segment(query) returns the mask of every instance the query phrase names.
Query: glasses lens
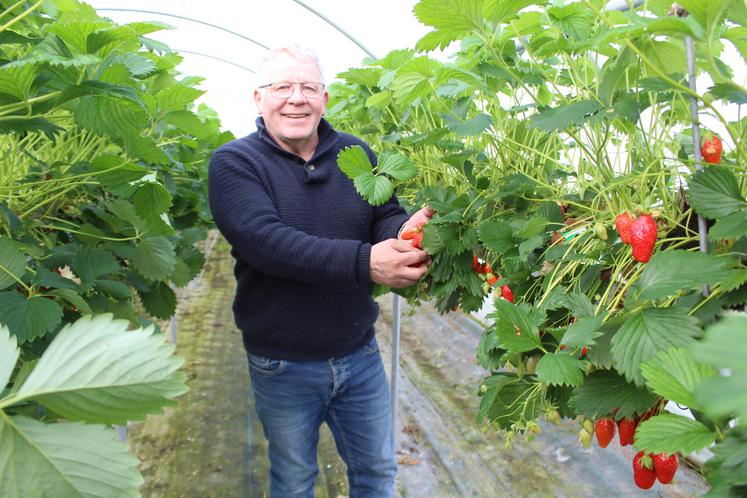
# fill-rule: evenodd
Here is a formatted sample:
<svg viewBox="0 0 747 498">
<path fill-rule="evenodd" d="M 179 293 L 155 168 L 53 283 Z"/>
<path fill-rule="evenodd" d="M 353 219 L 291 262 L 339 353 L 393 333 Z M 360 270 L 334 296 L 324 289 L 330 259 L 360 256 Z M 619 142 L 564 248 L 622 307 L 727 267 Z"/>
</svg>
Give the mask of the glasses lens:
<svg viewBox="0 0 747 498">
<path fill-rule="evenodd" d="M 299 86 L 302 95 L 307 98 L 311 99 L 318 98 L 322 93 L 324 89 L 324 85 L 320 83 L 310 82 L 297 83 L 285 82 L 279 82 L 268 85 L 272 96 L 281 99 L 289 98 L 292 94 L 295 86 Z"/>
</svg>

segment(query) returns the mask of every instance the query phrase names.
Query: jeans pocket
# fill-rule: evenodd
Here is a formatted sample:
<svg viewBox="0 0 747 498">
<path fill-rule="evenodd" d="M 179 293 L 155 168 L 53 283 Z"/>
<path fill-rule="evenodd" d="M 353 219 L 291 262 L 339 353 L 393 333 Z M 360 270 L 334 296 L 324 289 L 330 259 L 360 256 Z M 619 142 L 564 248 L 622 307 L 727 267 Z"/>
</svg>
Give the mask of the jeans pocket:
<svg viewBox="0 0 747 498">
<path fill-rule="evenodd" d="M 366 354 L 371 355 L 376 354 L 379 350 L 378 344 L 375 335 L 364 348 L 364 350 Z"/>
<path fill-rule="evenodd" d="M 263 356 L 252 354 L 248 354 L 248 361 L 251 369 L 260 374 L 267 376 L 272 376 L 277 375 L 285 369 L 286 363 L 284 360 L 276 360 Z"/>
</svg>

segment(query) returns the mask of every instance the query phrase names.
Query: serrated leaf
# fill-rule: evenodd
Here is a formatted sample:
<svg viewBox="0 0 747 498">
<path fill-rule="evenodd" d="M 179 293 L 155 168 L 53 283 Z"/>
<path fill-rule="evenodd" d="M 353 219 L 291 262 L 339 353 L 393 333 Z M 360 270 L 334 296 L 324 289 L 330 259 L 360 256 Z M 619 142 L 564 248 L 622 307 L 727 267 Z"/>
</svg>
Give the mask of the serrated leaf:
<svg viewBox="0 0 747 498">
<path fill-rule="evenodd" d="M 132 262 L 138 272 L 143 276 L 152 280 L 163 280 L 172 273 L 176 259 L 173 243 L 168 238 L 161 236 L 144 236 L 137 245 L 135 254 L 132 259 Z"/>
<path fill-rule="evenodd" d="M 349 178 L 353 180 L 359 176 L 367 173 L 373 174 L 373 167 L 369 158 L 364 149 L 360 146 L 348 146 L 339 152 L 337 158 L 337 164 L 341 171 Z"/>
<path fill-rule="evenodd" d="M 106 57 L 102 64 L 104 67 L 108 67 L 119 64 L 124 65 L 134 77 L 142 77 L 150 74 L 157 69 L 155 62 L 149 58 L 135 53 L 114 52 Z"/>
<path fill-rule="evenodd" d="M 531 320 L 529 315 L 523 308 L 514 305 L 505 300 L 497 299 L 495 302 L 495 311 L 488 316 L 495 319 L 494 330 L 500 344 L 504 348 L 512 352 L 523 352 L 532 350 L 541 346 L 541 341 L 537 325 Z"/>
<path fill-rule="evenodd" d="M 174 292 L 165 282 L 156 282 L 148 292 L 139 292 L 141 300 L 147 312 L 152 316 L 163 319 L 168 319 L 173 316 L 176 310 L 176 297 Z"/>
<path fill-rule="evenodd" d="M 381 68 L 365 67 L 363 68 L 351 68 L 344 72 L 338 74 L 337 77 L 343 79 L 352 84 L 357 84 L 369 87 L 374 87 L 378 86 L 378 82 L 381 77 L 383 72 Z"/>
<path fill-rule="evenodd" d="M 0 291 L 13 284 L 16 284 L 21 278 L 25 271 L 27 258 L 18 248 L 17 243 L 6 237 L 0 236 Z"/>
<path fill-rule="evenodd" d="M 576 348 L 595 344 L 595 339 L 603 334 L 600 328 L 604 319 L 604 315 L 598 316 L 587 316 L 579 318 L 573 323 L 569 325 L 560 342 L 569 348 Z"/>
<path fill-rule="evenodd" d="M 167 113 L 161 118 L 165 122 L 171 124 L 177 127 L 180 131 L 185 132 L 201 139 L 207 138 L 210 134 L 209 129 L 207 129 L 205 125 L 193 112 L 185 110 L 179 110 Z"/>
<path fill-rule="evenodd" d="M 116 433 L 111 427 L 70 422 L 48 424 L 23 416 L 0 417 L 0 460 L 6 469 L 10 468 L 15 471 L 0 473 L 0 488 L 6 497 L 34 497 L 47 496 L 51 488 L 55 497 L 106 496 L 136 496 L 143 480 L 138 470 L 138 459 L 129 453 L 126 444 L 118 440 Z"/>
<path fill-rule="evenodd" d="M 83 247 L 77 253 L 71 264 L 72 269 L 85 285 L 89 288 L 98 277 L 116 272 L 121 269 L 119 262 L 110 252 L 103 249 L 96 248 Z"/>
<path fill-rule="evenodd" d="M 708 95 L 715 99 L 722 99 L 728 102 L 740 105 L 743 104 L 747 104 L 747 92 L 741 87 L 730 81 L 728 82 L 719 83 L 709 88 Z"/>
<path fill-rule="evenodd" d="M 696 387 L 701 381 L 716 374 L 715 370 L 695 360 L 685 348 L 674 348 L 659 353 L 652 359 L 641 365 L 641 371 L 648 387 L 652 389 L 658 395 L 682 405 L 698 410 L 703 410 L 695 400 L 693 394 Z"/>
<path fill-rule="evenodd" d="M 52 300 L 36 296 L 27 299 L 24 295 L 17 292 L 0 292 L 0 324 L 6 325 L 12 334 L 17 337 L 19 343 L 24 343 L 43 336 L 54 329 L 60 322 L 62 315 L 62 309 Z"/>
<path fill-rule="evenodd" d="M 58 103 L 62 103 L 72 99 L 88 95 L 98 95 L 111 97 L 124 98 L 128 99 L 136 103 L 140 103 L 140 99 L 134 89 L 128 86 L 118 85 L 96 80 L 85 80 L 78 84 L 67 88 L 62 92 L 58 99 Z"/>
<path fill-rule="evenodd" d="M 743 209 L 747 208 L 747 203 L 742 195 L 737 178 L 730 169 L 720 166 L 711 166 L 695 173 L 689 183 L 691 203 L 696 212 L 708 218 L 715 219 L 724 217 Z"/>
<path fill-rule="evenodd" d="M 9 382 L 13 371 L 20 355 L 20 351 L 16 337 L 12 336 L 7 326 L 0 325 L 0 393 Z"/>
<path fill-rule="evenodd" d="M 573 293 L 569 293 L 564 295 L 558 299 L 558 305 L 570 310 L 574 316 L 579 317 L 590 316 L 594 316 L 595 312 L 594 306 L 589 297 L 584 294 L 575 292 Z"/>
<path fill-rule="evenodd" d="M 517 246 L 513 236 L 513 231 L 510 225 L 506 222 L 502 220 L 486 220 L 480 224 L 478 233 L 481 240 L 486 248 L 499 254 L 504 254 Z"/>
<path fill-rule="evenodd" d="M 170 192 L 160 183 L 153 181 L 147 181 L 140 184 L 132 197 L 136 213 L 151 226 L 157 226 L 163 223 L 162 215 L 168 212 L 172 204 L 172 197 Z"/>
<path fill-rule="evenodd" d="M 638 426 L 635 436 L 635 445 L 637 449 L 653 453 L 665 453 L 670 454 L 681 452 L 686 455 L 709 446 L 714 441 L 716 434 L 712 432 L 702 423 L 683 416 L 671 414 L 661 414 L 645 421 Z"/>
<path fill-rule="evenodd" d="M 394 188 L 390 180 L 384 176 L 375 175 L 368 173 L 364 173 L 357 176 L 354 180 L 354 184 L 357 191 L 361 197 L 373 206 L 377 206 L 382 205 L 390 199 L 394 192 Z"/>
<path fill-rule="evenodd" d="M 555 108 L 544 110 L 535 114 L 530 117 L 530 126 L 549 132 L 565 130 L 572 125 L 577 125 L 583 123 L 603 108 L 597 100 L 585 100 L 581 101 L 562 105 Z"/>
<path fill-rule="evenodd" d="M 35 65 L 28 63 L 11 63 L 0 67 L 0 93 L 4 93 L 15 97 L 20 100 L 27 100 L 30 95 L 31 88 L 37 73 Z"/>
<path fill-rule="evenodd" d="M 482 396 L 477 417 L 479 421 L 485 417 L 492 423 L 503 429 L 509 429 L 513 423 L 521 419 L 532 420 L 537 417 L 539 405 L 538 390 L 534 389 L 535 383 L 527 376 L 517 377 L 513 374 L 507 374 L 499 373 L 483 379 L 483 383 L 486 387 L 486 391 Z"/>
<path fill-rule="evenodd" d="M 567 353 L 548 353 L 543 355 L 536 366 L 536 374 L 538 379 L 549 385 L 559 385 L 578 386 L 582 384 L 584 379 L 584 365 L 581 361 Z"/>
<path fill-rule="evenodd" d="M 92 310 L 82 296 L 72 289 L 53 289 L 51 290 L 45 291 L 44 295 L 54 296 L 63 299 L 77 308 L 81 314 L 91 314 Z"/>
<path fill-rule="evenodd" d="M 738 238 L 747 235 L 747 210 L 741 210 L 719 219 L 717 221 L 711 228 L 708 233 L 709 238 L 718 239 Z"/>
<path fill-rule="evenodd" d="M 727 260 L 713 255 L 697 252 L 673 249 L 659 252 L 653 256 L 646 265 L 635 286 L 642 291 L 638 297 L 641 301 L 660 299 L 680 292 L 700 288 L 706 284 L 715 284 L 730 277 L 731 271 L 726 268 Z"/>
<path fill-rule="evenodd" d="M 122 300 L 132 298 L 132 293 L 129 286 L 125 282 L 110 280 L 96 280 L 93 287 L 98 291 L 107 296 L 117 300 Z"/>
<path fill-rule="evenodd" d="M 183 110 L 190 107 L 196 99 L 206 92 L 182 85 L 176 84 L 167 87 L 156 94 L 156 101 L 158 109 L 162 115 L 172 111 Z"/>
<path fill-rule="evenodd" d="M 640 370 L 640 365 L 652 358 L 659 352 L 674 347 L 686 346 L 693 342 L 696 335 L 700 332 L 697 319 L 688 315 L 686 310 L 679 308 L 649 308 L 632 314 L 620 328 L 612 339 L 612 354 L 615 361 L 615 368 L 639 386 L 643 386 L 644 380 Z"/>
<path fill-rule="evenodd" d="M 450 115 L 443 115 L 448 128 L 457 135 L 462 136 L 474 136 L 479 134 L 493 125 L 493 121 L 491 116 L 485 113 L 481 113 L 465 121 L 458 121 Z"/>
<path fill-rule="evenodd" d="M 50 344 L 31 373 L 16 394 L 18 402 L 33 399 L 68 419 L 92 423 L 123 424 L 130 420 L 143 420 L 147 414 L 160 412 L 162 407 L 175 404 L 170 399 L 186 392 L 182 374 L 177 371 L 183 360 L 172 355 L 175 346 L 165 342 L 160 334 L 153 334 L 151 329 L 128 330 L 129 324 L 126 320 L 114 320 L 110 314 L 94 316 L 86 316 L 64 327 Z"/>
<path fill-rule="evenodd" d="M 606 370 L 598 370 L 586 377 L 583 385 L 578 388 L 571 399 L 571 405 L 575 407 L 578 412 L 589 418 L 595 419 L 604 416 L 608 416 L 613 410 L 617 410 L 616 418 L 631 417 L 642 414 L 652 406 L 656 400 L 656 396 L 644 388 L 640 388 L 628 382 L 614 371 Z"/>
<path fill-rule="evenodd" d="M 417 169 L 410 159 L 406 156 L 398 153 L 385 152 L 380 155 L 378 164 L 376 168 L 378 174 L 386 174 L 400 181 L 405 181 L 411 179 L 417 175 Z"/>
<path fill-rule="evenodd" d="M 56 134 L 64 131 L 65 129 L 52 123 L 46 119 L 40 117 L 12 116 L 6 116 L 0 123 L 0 134 L 4 134 L 30 132 L 42 132 L 49 140 L 54 140 Z"/>
<path fill-rule="evenodd" d="M 116 138 L 123 138 L 146 127 L 148 121 L 145 111 L 140 107 L 127 99 L 96 95 L 82 97 L 74 108 L 75 119 L 77 124 L 84 128 L 89 129 L 99 134 L 106 134 Z"/>
</svg>

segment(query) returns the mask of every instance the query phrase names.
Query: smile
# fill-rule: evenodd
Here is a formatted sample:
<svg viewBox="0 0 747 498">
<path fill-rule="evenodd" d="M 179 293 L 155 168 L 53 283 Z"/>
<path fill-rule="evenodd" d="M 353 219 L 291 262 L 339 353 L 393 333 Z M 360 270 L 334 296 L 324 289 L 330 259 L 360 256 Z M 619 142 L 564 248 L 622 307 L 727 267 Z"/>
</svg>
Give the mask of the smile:
<svg viewBox="0 0 747 498">
<path fill-rule="evenodd" d="M 309 116 L 309 114 L 283 114 L 284 117 L 291 118 L 304 118 Z"/>
</svg>

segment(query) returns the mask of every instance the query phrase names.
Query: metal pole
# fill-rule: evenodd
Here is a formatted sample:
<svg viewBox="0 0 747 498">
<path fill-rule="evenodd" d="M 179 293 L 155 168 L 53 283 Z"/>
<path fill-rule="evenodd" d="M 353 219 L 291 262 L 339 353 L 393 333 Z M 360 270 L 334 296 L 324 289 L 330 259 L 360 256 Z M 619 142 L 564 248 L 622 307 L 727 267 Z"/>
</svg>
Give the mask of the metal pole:
<svg viewBox="0 0 747 498">
<path fill-rule="evenodd" d="M 399 359 L 400 325 L 401 300 L 399 295 L 393 293 L 392 329 L 392 348 L 391 371 L 391 388 L 392 422 L 392 433 L 395 446 L 397 439 L 397 401 L 398 381 Z"/>
<path fill-rule="evenodd" d="M 700 146 L 701 141 L 699 125 L 698 110 L 698 105 L 695 97 L 691 95 L 689 103 L 692 123 L 693 151 L 696 170 L 701 171 L 703 168 Z M 687 65 L 688 80 L 689 88 L 696 93 L 696 71 L 694 41 L 691 36 L 685 36 L 685 42 Z M 704 253 L 708 253 L 707 227 L 705 218 L 699 213 L 697 217 L 700 240 L 700 250 Z M 708 286 L 704 285 L 702 290 L 703 296 L 708 296 L 710 292 Z"/>
</svg>

